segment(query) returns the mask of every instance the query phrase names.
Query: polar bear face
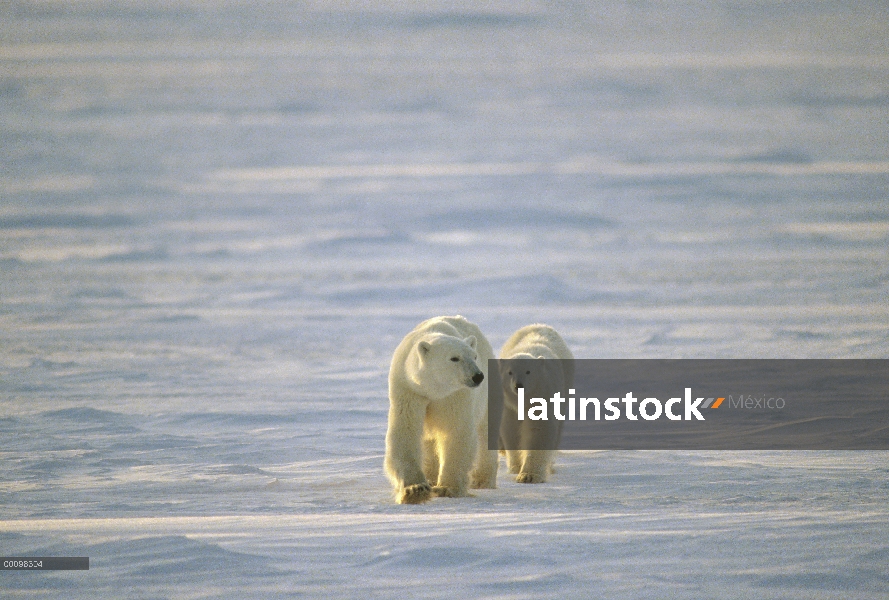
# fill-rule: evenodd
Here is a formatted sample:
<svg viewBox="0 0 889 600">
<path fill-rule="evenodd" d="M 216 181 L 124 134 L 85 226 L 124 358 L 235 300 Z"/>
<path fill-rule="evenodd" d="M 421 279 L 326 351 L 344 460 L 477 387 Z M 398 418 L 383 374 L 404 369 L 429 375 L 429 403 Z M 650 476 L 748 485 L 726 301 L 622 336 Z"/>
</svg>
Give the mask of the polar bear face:
<svg viewBox="0 0 889 600">
<path fill-rule="evenodd" d="M 551 396 L 553 392 L 561 389 L 563 381 L 563 373 L 561 361 L 552 359 L 547 359 L 526 353 L 520 353 L 512 356 L 508 359 L 502 359 L 498 361 L 503 389 L 511 394 L 515 394 L 519 388 L 523 388 L 530 394 Z"/>
<path fill-rule="evenodd" d="M 462 340 L 458 337 L 441 334 L 432 334 L 423 337 L 414 347 L 415 360 L 411 361 L 414 369 L 411 378 L 428 398 L 433 399 L 443 398 L 465 387 L 472 388 L 479 387 L 485 376 L 477 364 L 476 338 L 472 335 Z"/>
<path fill-rule="evenodd" d="M 535 364 L 535 357 L 529 354 L 521 353 L 523 354 L 517 354 L 508 359 L 502 359 L 498 362 L 504 390 L 515 393 L 518 388 L 527 388 L 530 381 L 540 379 L 540 368 L 543 366 Z"/>
</svg>

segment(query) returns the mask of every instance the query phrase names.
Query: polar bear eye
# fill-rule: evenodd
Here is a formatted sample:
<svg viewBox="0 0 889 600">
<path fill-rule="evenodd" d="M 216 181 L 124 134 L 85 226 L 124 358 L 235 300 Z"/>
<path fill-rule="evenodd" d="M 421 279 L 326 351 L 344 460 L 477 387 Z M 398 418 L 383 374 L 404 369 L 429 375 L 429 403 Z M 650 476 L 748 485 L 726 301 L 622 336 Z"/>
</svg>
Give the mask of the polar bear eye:
<svg viewBox="0 0 889 600">
<path fill-rule="evenodd" d="M 460 358 L 455 356 L 450 359 L 453 362 L 459 362 Z"/>
</svg>

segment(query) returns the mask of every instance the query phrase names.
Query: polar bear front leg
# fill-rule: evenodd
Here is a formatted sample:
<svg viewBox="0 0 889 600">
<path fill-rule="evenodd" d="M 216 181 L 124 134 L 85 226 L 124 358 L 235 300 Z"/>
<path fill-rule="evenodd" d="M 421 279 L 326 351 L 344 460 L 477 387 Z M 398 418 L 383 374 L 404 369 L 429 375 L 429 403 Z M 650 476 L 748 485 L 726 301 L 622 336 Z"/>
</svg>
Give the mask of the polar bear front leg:
<svg viewBox="0 0 889 600">
<path fill-rule="evenodd" d="M 423 442 L 423 471 L 427 480 L 434 485 L 438 481 L 440 472 L 439 457 L 439 451 L 436 443 L 434 439 L 425 439 Z"/>
<path fill-rule="evenodd" d="M 469 475 L 476 457 L 477 439 L 474 427 L 450 427 L 440 445 L 440 477 L 437 485 L 433 489 L 433 493 L 438 496 L 451 497 L 464 497 L 468 495 Z"/>
<path fill-rule="evenodd" d="M 532 450 L 526 452 L 523 463 L 516 479 L 517 483 L 545 483 L 547 480 L 552 468 L 552 463 L 555 457 L 555 451 L 549 450 Z"/>
<path fill-rule="evenodd" d="M 394 401 L 390 407 L 388 428 L 386 438 L 386 453 L 384 466 L 387 474 L 395 489 L 397 502 L 401 504 L 416 504 L 425 502 L 431 497 L 432 488 L 422 470 L 423 455 L 422 447 L 423 422 L 425 414 L 425 406 L 418 405 L 399 406 Z"/>
<path fill-rule="evenodd" d="M 474 468 L 471 474 L 470 482 L 473 489 L 496 489 L 496 485 L 497 471 L 499 464 L 498 454 L 497 450 L 488 450 L 488 417 L 487 410 L 484 417 L 481 421 L 478 428 L 478 443 L 477 456 Z"/>
<path fill-rule="evenodd" d="M 521 466 L 524 461 L 524 455 L 528 452 L 524 450 L 506 450 L 507 462 L 507 472 L 513 474 L 517 474 L 521 471 Z"/>
<path fill-rule="evenodd" d="M 521 434 L 522 438 L 522 448 L 545 448 L 539 449 L 527 450 L 521 453 L 521 464 L 516 479 L 517 483 L 545 483 L 552 470 L 552 465 L 557 451 L 546 448 L 553 448 L 557 446 L 560 429 L 550 423 L 539 423 L 532 425 L 526 422 L 522 428 Z"/>
</svg>

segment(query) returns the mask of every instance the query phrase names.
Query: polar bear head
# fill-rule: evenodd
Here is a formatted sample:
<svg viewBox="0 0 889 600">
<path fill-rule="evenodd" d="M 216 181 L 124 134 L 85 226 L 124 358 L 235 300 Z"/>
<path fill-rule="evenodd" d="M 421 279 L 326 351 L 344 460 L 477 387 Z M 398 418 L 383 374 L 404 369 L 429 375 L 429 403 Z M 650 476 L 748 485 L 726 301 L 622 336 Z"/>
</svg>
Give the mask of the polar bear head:
<svg viewBox="0 0 889 600">
<path fill-rule="evenodd" d="M 458 337 L 439 333 L 433 333 L 424 336 L 415 343 L 408 366 L 409 377 L 426 397 L 433 399 L 443 398 L 465 387 L 474 388 L 481 384 L 485 376 L 477 364 L 476 338 L 472 336 L 462 339 Z"/>
<path fill-rule="evenodd" d="M 523 388 L 529 393 L 540 396 L 550 397 L 553 393 L 562 389 L 564 381 L 564 375 L 561 361 L 557 359 L 547 359 L 542 356 L 537 356 L 527 353 L 518 353 L 506 359 L 502 359 L 498 361 L 503 389 L 511 394 L 515 394 L 519 388 Z"/>
</svg>

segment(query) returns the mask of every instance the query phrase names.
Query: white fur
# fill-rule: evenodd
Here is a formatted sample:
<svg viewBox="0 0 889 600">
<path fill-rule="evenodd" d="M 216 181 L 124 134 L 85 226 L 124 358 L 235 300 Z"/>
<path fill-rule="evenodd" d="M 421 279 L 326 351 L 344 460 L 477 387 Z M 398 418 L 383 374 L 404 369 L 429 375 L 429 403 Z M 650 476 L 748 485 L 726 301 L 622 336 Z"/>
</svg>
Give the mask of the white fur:
<svg viewBox="0 0 889 600">
<path fill-rule="evenodd" d="M 393 485 L 398 503 L 422 503 L 433 495 L 455 497 L 468 496 L 468 488 L 496 488 L 497 452 L 488 448 L 488 360 L 494 357 L 492 348 L 477 326 L 460 316 L 444 316 L 424 321 L 405 337 L 394 352 L 389 375 L 389 394 L 390 404 L 386 442 L 385 471 Z M 472 380 L 481 372 L 485 379 L 478 385 Z"/>
<path fill-rule="evenodd" d="M 535 359 L 573 359 L 573 355 L 560 335 L 551 327 L 541 324 L 533 324 L 520 328 L 506 342 L 500 352 L 501 382 L 504 394 L 504 405 L 500 431 L 501 448 L 506 448 L 507 465 L 509 472 L 517 474 L 516 481 L 520 483 L 544 483 L 552 471 L 557 450 L 515 450 L 514 448 L 547 446 L 556 447 L 560 438 L 563 422 L 555 419 L 551 412 L 547 421 L 536 421 L 526 418 L 522 421 L 517 420 L 517 387 L 524 387 L 526 401 L 533 397 L 543 397 L 547 400 L 556 389 L 565 397 L 568 389 L 573 385 L 573 364 L 554 360 L 542 360 L 538 363 Z"/>
</svg>

